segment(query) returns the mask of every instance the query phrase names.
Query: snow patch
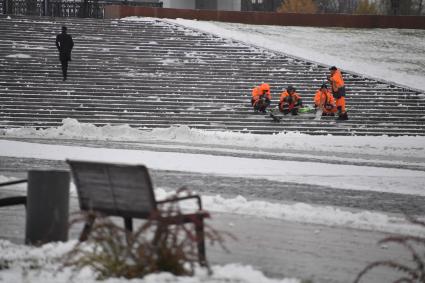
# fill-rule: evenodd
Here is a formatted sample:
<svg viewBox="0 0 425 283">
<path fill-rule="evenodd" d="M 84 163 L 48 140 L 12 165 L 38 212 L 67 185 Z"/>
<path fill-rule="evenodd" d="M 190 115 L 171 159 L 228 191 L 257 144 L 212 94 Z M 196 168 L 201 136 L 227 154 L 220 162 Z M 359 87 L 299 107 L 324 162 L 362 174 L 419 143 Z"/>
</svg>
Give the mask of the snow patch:
<svg viewBox="0 0 425 283">
<path fill-rule="evenodd" d="M 67 252 L 69 252 L 75 245 L 77 241 L 70 241 L 62 243 L 52 243 L 46 244 L 40 247 L 35 247 L 13 244 L 8 241 L 0 240 L 0 248 L 2 252 L 0 256 L 0 262 L 7 262 L 9 267 L 0 270 L 0 281 L 5 282 L 20 282 L 43 283 L 50 282 L 61 283 L 74 282 L 97 283 L 96 274 L 91 268 L 85 268 L 76 274 L 70 267 L 62 267 L 62 260 Z M 141 279 L 128 280 L 123 278 L 113 278 L 103 281 L 113 283 L 137 282 L 144 283 L 226 283 L 230 282 L 247 283 L 300 283 L 299 279 L 272 279 L 268 278 L 261 272 L 250 266 L 246 266 L 237 263 L 220 266 L 218 265 L 212 266 L 213 275 L 209 276 L 205 269 L 197 267 L 193 277 L 178 277 L 168 273 L 161 273 L 151 274 Z"/>
<path fill-rule="evenodd" d="M 69 138 L 87 140 L 95 140 L 138 141 L 154 140 L 173 141 L 181 143 L 212 145 L 225 145 L 233 147 L 261 149 L 265 148 L 273 150 L 276 154 L 283 151 L 288 154 L 297 151 L 319 153 L 329 149 L 331 152 L 348 153 L 355 156 L 364 154 L 406 157 L 425 158 L 425 136 L 399 136 L 395 137 L 381 136 L 334 136 L 330 135 L 324 136 L 312 136 L 295 132 L 289 132 L 272 135 L 266 135 L 219 131 L 208 131 L 197 129 L 193 129 L 187 126 L 174 126 L 167 128 L 157 128 L 150 130 L 133 128 L 126 124 L 115 126 L 110 125 L 98 126 L 88 123 L 81 123 L 74 119 L 67 118 L 62 121 L 62 126 L 47 129 L 21 128 L 0 129 L 0 135 L 10 137 L 21 137 L 62 138 Z"/>
<path fill-rule="evenodd" d="M 281 26 L 254 25 L 231 23 L 178 19 L 166 19 L 170 23 L 174 23 L 204 32 L 214 34 L 223 38 L 232 39 L 263 48 L 288 54 L 327 65 L 335 65 L 343 69 L 397 83 L 420 89 L 425 90 L 425 69 L 421 67 L 425 64 L 425 49 L 425 30 L 389 29 L 317 28 L 309 27 Z M 186 31 L 187 35 L 192 33 Z"/>
<path fill-rule="evenodd" d="M 160 61 L 163 65 L 179 65 L 181 63 L 179 59 L 175 59 L 167 58 L 168 59 L 164 59 Z"/>
<path fill-rule="evenodd" d="M 254 179 L 264 179 L 276 182 L 305 184 L 319 188 L 323 186 L 340 190 L 374 191 L 425 196 L 424 171 L 392 168 L 325 163 L 306 161 L 292 161 L 276 159 L 261 159 L 246 157 L 223 156 L 217 155 L 176 152 L 103 148 L 41 144 L 3 140 L 0 140 L 0 156 L 19 157 L 55 160 L 77 159 L 84 160 L 138 164 L 145 164 L 148 168 L 159 170 L 167 170 L 243 178 Z M 94 127 L 84 129 L 80 136 L 93 134 L 100 130 Z M 132 134 L 132 129 L 128 127 L 124 129 L 129 131 L 128 135 Z M 76 127 L 75 132 L 79 133 L 80 129 Z M 117 133 L 123 132 L 120 128 Z"/>
<path fill-rule="evenodd" d="M 101 37 L 92 36 L 88 36 L 82 35 L 84 36 L 79 36 L 79 39 L 82 40 L 103 40 L 103 38 Z"/>
<path fill-rule="evenodd" d="M 32 56 L 27 54 L 19 53 L 15 54 L 13 54 L 5 56 L 8 58 L 12 58 L 27 59 L 32 58 Z"/>
</svg>

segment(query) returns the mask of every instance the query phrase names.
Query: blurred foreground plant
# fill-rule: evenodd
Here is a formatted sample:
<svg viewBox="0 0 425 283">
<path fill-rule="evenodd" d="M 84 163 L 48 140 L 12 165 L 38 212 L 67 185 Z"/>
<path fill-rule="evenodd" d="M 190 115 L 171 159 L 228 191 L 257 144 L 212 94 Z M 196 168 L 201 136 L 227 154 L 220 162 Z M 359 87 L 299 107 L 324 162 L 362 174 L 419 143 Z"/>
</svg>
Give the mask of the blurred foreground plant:
<svg viewBox="0 0 425 283">
<path fill-rule="evenodd" d="M 173 219 L 183 215 L 180 207 L 177 202 L 172 202 L 163 205 L 146 221 L 135 231 L 131 232 L 113 222 L 111 218 L 94 213 L 84 214 L 73 220 L 73 224 L 85 221 L 86 217 L 95 217 L 96 221 L 86 242 L 79 242 L 67 256 L 65 260 L 65 266 L 72 266 L 78 269 L 90 266 L 98 275 L 98 279 L 105 279 L 111 277 L 140 278 L 148 274 L 156 272 L 169 272 L 175 275 L 193 275 L 198 259 L 197 246 L 199 240 L 193 230 L 188 227 L 189 223 L 168 223 L 163 219 Z M 204 237 L 211 245 L 218 244 L 226 251 L 228 251 L 224 244 L 225 235 L 235 239 L 231 234 L 218 231 L 205 224 Z M 177 197 L 185 190 L 179 190 L 173 198 Z M 207 262 L 205 262 L 206 268 L 211 272 Z"/>
<path fill-rule="evenodd" d="M 354 282 L 354 283 L 358 283 L 365 274 L 377 267 L 387 267 L 396 271 L 402 274 L 394 283 L 425 283 L 425 237 L 407 236 L 402 235 L 398 236 L 390 236 L 383 239 L 378 242 L 380 245 L 392 243 L 400 244 L 407 249 L 412 257 L 413 267 L 405 264 L 390 260 L 377 261 L 369 264 L 360 272 Z M 425 229 L 425 222 L 408 217 L 411 223 L 419 225 Z"/>
</svg>

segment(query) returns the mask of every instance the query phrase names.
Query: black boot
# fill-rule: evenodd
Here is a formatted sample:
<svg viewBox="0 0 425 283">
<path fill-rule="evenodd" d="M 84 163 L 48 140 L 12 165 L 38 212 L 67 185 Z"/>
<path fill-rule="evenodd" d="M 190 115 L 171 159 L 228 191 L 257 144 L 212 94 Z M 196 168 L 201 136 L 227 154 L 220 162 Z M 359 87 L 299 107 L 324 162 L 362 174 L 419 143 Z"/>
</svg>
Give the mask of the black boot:
<svg viewBox="0 0 425 283">
<path fill-rule="evenodd" d="M 346 111 L 345 113 L 341 113 L 337 119 L 338 120 L 348 120 L 348 115 Z"/>
</svg>

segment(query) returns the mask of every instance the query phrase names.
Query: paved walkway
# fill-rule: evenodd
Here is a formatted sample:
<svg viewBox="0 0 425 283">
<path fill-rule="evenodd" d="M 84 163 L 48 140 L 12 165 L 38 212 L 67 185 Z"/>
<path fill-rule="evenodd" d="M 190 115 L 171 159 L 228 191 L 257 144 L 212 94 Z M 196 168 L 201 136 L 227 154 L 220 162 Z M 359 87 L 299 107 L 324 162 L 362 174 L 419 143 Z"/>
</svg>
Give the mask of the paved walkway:
<svg viewBox="0 0 425 283">
<path fill-rule="evenodd" d="M 380 247 L 376 245 L 377 241 L 385 237 L 385 233 L 312 224 L 305 224 L 275 219 L 232 214 L 214 213 L 210 223 L 216 229 L 230 232 L 237 237 L 238 241 L 228 240 L 227 245 L 232 253 L 227 253 L 218 247 L 208 247 L 207 251 L 210 261 L 214 264 L 237 263 L 250 264 L 264 272 L 271 277 L 292 277 L 310 279 L 315 283 L 343 283 L 352 282 L 358 272 L 370 262 L 382 259 L 393 259 L 404 261 L 409 260 L 409 255 L 398 246 Z M 337 205 L 345 207 L 387 211 L 393 214 L 402 211 L 409 206 L 415 214 L 424 215 L 424 197 L 368 192 L 340 191 L 325 187 L 318 189 L 297 184 L 270 182 L 266 184 L 240 178 L 224 177 L 219 178 L 207 175 L 170 171 L 150 170 L 155 186 L 174 188 L 186 185 L 203 194 L 220 194 L 230 197 L 240 194 L 252 199 L 301 202 L 319 205 Z M 69 169 L 65 162 L 59 161 L 19 158 L 0 157 L 0 175 L 25 179 L 28 169 Z M 16 243 L 23 243 L 25 234 L 25 207 L 17 207 L 0 208 L 0 238 L 10 240 Z M 364 282 L 391 282 L 395 280 L 390 270 L 377 268 Z M 0 198 L 8 195 L 25 194 L 25 185 L 0 189 Z M 76 238 L 81 227 L 75 227 L 70 230 L 70 238 Z M 77 201 L 74 196 L 71 200 L 71 211 L 78 211 Z M 118 144 L 108 143 L 112 148 Z M 70 145 L 75 145 L 75 141 L 70 141 Z"/>
<path fill-rule="evenodd" d="M 230 214 L 214 213 L 210 223 L 214 228 L 232 233 L 238 240 L 228 240 L 227 245 L 232 253 L 227 253 L 218 247 L 208 247 L 207 251 L 209 259 L 213 264 L 240 263 L 252 265 L 261 270 L 271 277 L 293 277 L 310 279 L 315 283 L 341 283 L 352 282 L 358 272 L 369 262 L 381 259 L 392 259 L 404 260 L 408 259 L 408 254 L 396 246 L 387 248 L 377 247 L 376 242 L 387 235 L 385 233 L 309 224 L 303 224 L 274 219 Z M 0 208 L 0 238 L 10 240 L 16 243 L 23 243 L 25 232 L 25 212 L 24 207 Z M 378 269 L 367 278 L 366 282 L 389 282 L 392 274 L 385 269 Z M 24 190 L 11 190 L 0 190 L 0 198 L 8 195 L 25 194 Z M 70 231 L 70 238 L 76 238 L 81 227 L 73 227 Z M 76 198 L 71 198 L 71 211 L 77 211 L 78 207 Z"/>
<path fill-rule="evenodd" d="M 211 175 L 189 172 L 149 170 L 156 188 L 160 187 L 174 189 L 185 185 L 194 191 L 203 194 L 215 195 L 219 194 L 226 197 L 234 197 L 241 195 L 248 199 L 262 200 L 276 202 L 300 202 L 317 205 L 326 205 L 344 207 L 355 209 L 381 211 L 387 213 L 396 213 L 414 215 L 425 215 L 425 197 L 413 195 L 368 191 L 342 190 L 324 186 L 315 186 L 308 184 L 285 182 L 272 181 L 265 179 L 249 179 L 237 177 L 222 176 L 218 177 Z M 39 168 L 52 169 L 50 168 L 69 170 L 68 165 L 63 161 L 44 160 L 27 158 L 0 157 L 0 174 L 25 178 L 27 170 Z"/>
</svg>

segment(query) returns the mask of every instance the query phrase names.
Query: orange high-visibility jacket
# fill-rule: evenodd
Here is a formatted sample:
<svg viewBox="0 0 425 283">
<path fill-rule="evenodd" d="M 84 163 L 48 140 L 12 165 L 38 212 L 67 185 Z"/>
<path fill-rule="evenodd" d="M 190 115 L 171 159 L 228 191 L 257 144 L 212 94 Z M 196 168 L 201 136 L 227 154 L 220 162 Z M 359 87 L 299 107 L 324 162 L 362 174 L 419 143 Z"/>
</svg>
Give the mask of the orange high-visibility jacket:
<svg viewBox="0 0 425 283">
<path fill-rule="evenodd" d="M 252 93 L 252 99 L 255 101 L 259 100 L 261 95 L 263 95 L 263 92 L 266 91 L 266 96 L 270 101 L 272 97 L 271 96 L 270 88 L 268 84 L 263 84 L 259 86 L 253 88 Z"/>
<path fill-rule="evenodd" d="M 323 93 L 320 88 L 316 93 L 314 99 L 314 101 L 315 105 L 319 106 L 323 106 L 327 104 L 335 105 L 335 101 L 333 96 L 331 92 L 328 90 L 326 89 Z"/>
<path fill-rule="evenodd" d="M 333 91 L 336 92 L 337 92 L 339 88 L 343 87 L 345 85 L 340 70 L 336 70 L 334 74 L 329 79 L 331 83 Z"/>
<path fill-rule="evenodd" d="M 284 102 L 285 98 L 289 96 L 289 93 L 286 91 L 285 91 L 281 93 L 280 100 L 280 104 L 282 104 Z M 292 103 L 296 104 L 301 98 L 299 94 L 295 92 L 292 96 L 293 99 Z"/>
</svg>

